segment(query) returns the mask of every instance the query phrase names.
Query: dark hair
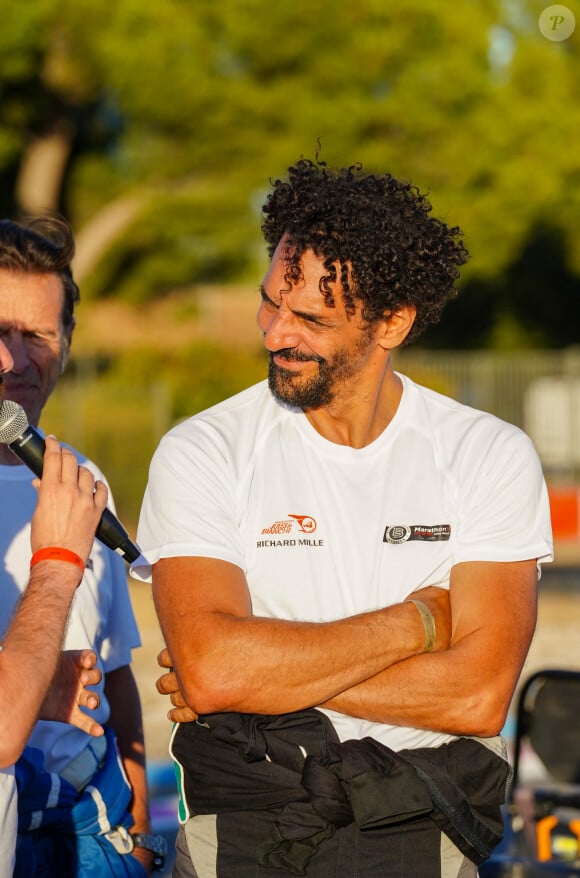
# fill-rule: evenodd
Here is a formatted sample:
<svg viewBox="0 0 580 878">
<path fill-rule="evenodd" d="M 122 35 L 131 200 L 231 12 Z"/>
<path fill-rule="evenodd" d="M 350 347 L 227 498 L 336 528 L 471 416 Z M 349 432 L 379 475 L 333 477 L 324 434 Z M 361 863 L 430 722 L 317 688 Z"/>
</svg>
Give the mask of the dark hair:
<svg viewBox="0 0 580 878">
<path fill-rule="evenodd" d="M 43 216 L 16 222 L 8 219 L 0 220 L 0 268 L 18 272 L 42 274 L 56 274 L 61 278 L 64 292 L 62 319 L 63 327 L 68 328 L 72 325 L 75 304 L 81 299 L 79 289 L 73 278 L 71 267 L 71 263 L 75 250 L 74 237 L 69 223 L 61 217 Z"/>
<path fill-rule="evenodd" d="M 286 280 L 291 285 L 301 277 L 300 259 L 305 250 L 310 248 L 323 259 L 328 274 L 321 279 L 320 288 L 328 304 L 333 305 L 332 283 L 337 279 L 336 262 L 340 264 L 340 279 L 347 313 L 354 313 L 355 299 L 361 299 L 363 319 L 372 322 L 403 305 L 414 305 L 417 310 L 415 323 L 406 341 L 414 339 L 429 325 L 437 322 L 447 301 L 455 292 L 454 284 L 459 275 L 459 267 L 467 261 L 468 254 L 460 238 L 461 230 L 430 216 L 431 204 L 415 186 L 398 181 L 389 174 L 378 176 L 364 172 L 361 165 L 332 170 L 325 163 L 301 159 L 289 171 L 288 181 L 275 180 L 263 208 L 262 229 L 271 258 L 282 237 L 288 235 Z"/>
</svg>

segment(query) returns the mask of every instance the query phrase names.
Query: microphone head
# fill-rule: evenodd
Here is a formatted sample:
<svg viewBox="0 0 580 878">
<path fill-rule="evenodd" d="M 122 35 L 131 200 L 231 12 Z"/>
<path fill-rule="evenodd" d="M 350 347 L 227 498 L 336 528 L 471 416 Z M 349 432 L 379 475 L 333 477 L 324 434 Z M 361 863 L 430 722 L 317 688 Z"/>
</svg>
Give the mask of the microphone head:
<svg viewBox="0 0 580 878">
<path fill-rule="evenodd" d="M 0 443 L 5 444 L 10 444 L 18 439 L 25 431 L 29 425 L 26 413 L 22 407 L 17 403 L 11 400 L 0 400 Z"/>
</svg>

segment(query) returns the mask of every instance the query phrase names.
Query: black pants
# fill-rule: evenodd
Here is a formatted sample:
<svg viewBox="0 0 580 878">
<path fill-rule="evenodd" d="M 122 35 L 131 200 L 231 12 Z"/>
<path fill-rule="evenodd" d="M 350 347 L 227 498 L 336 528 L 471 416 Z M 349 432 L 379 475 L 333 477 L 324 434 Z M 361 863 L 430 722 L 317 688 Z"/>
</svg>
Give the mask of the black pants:
<svg viewBox="0 0 580 878">
<path fill-rule="evenodd" d="M 428 818 L 421 818 L 401 825 L 361 832 L 353 824 L 338 830 L 333 838 L 324 842 L 307 867 L 307 878 L 476 878 L 477 872 L 475 865 L 468 861 Z M 291 872 L 257 866 L 257 849 L 261 840 L 267 837 L 276 811 L 259 811 L 194 817 L 179 832 L 176 848 L 177 854 L 172 878 L 290 878 Z"/>
</svg>

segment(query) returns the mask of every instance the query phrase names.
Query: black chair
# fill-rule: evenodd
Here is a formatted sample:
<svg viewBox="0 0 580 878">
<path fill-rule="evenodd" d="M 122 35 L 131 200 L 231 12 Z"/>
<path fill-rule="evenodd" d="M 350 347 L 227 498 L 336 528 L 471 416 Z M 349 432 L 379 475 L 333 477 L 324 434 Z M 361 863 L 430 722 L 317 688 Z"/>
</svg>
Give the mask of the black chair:
<svg viewBox="0 0 580 878">
<path fill-rule="evenodd" d="M 580 877 L 580 671 L 546 669 L 532 674 L 524 683 L 517 700 L 513 762 L 514 776 L 505 810 L 505 838 L 479 870 L 480 878 L 547 878 L 553 876 Z"/>
</svg>

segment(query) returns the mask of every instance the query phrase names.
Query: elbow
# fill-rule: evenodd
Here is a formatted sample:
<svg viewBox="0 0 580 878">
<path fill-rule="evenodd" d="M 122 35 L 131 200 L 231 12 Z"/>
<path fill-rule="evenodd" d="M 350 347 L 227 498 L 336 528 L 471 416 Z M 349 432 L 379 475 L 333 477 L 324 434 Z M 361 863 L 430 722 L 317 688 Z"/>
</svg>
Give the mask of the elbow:
<svg viewBox="0 0 580 878">
<path fill-rule="evenodd" d="M 32 725 L 19 723 L 17 718 L 6 708 L 0 719 L 0 770 L 6 769 L 13 765 L 20 757 L 26 745 L 27 739 L 30 733 Z M 9 704 L 8 698 L 4 699 L 4 693 L 2 690 L 0 701 L 3 704 Z"/>
<path fill-rule="evenodd" d="M 507 716 L 507 706 L 497 704 L 495 710 L 488 711 L 486 715 L 482 717 L 481 728 L 477 736 L 480 737 L 493 737 L 498 735 L 503 731 Z"/>
<path fill-rule="evenodd" d="M 1 736 L 0 753 L 0 770 L 6 769 L 15 764 L 20 757 L 26 744 L 26 739 L 19 740 L 15 737 L 13 729 L 12 731 L 4 729 L 0 731 Z"/>
<path fill-rule="evenodd" d="M 183 691 L 183 696 L 186 704 L 197 716 L 201 716 L 210 714 L 223 712 L 223 708 L 219 700 L 212 691 L 206 691 L 194 685 L 189 685 Z"/>
<path fill-rule="evenodd" d="M 479 693 L 462 702 L 455 718 L 452 733 L 457 735 L 479 737 L 493 737 L 499 735 L 504 727 L 509 706 L 509 700 L 499 698 L 496 693 Z"/>
<path fill-rule="evenodd" d="M 4 771 L 14 765 L 18 759 L 20 755 L 20 753 L 9 750 L 3 747 L 0 751 L 0 771 Z"/>
<path fill-rule="evenodd" d="M 205 672 L 198 667 L 195 674 L 188 675 L 182 688 L 182 694 L 187 705 L 198 715 L 203 715 L 241 710 L 243 698 L 242 694 L 230 675 L 221 673 L 214 668 L 207 668 Z"/>
<path fill-rule="evenodd" d="M 482 738 L 495 737 L 501 733 L 504 725 L 504 721 L 492 716 L 482 716 L 480 717 L 474 717 L 473 721 L 460 723 L 458 727 L 455 731 L 456 735 Z"/>
<path fill-rule="evenodd" d="M 33 726 L 33 718 L 29 720 L 24 716 L 25 711 L 21 706 L 14 703 L 14 695 L 10 689 L 6 690 L 2 684 L 0 688 L 0 703 L 4 708 L 0 713 L 0 770 L 8 768 L 16 763 L 22 754 Z"/>
</svg>

